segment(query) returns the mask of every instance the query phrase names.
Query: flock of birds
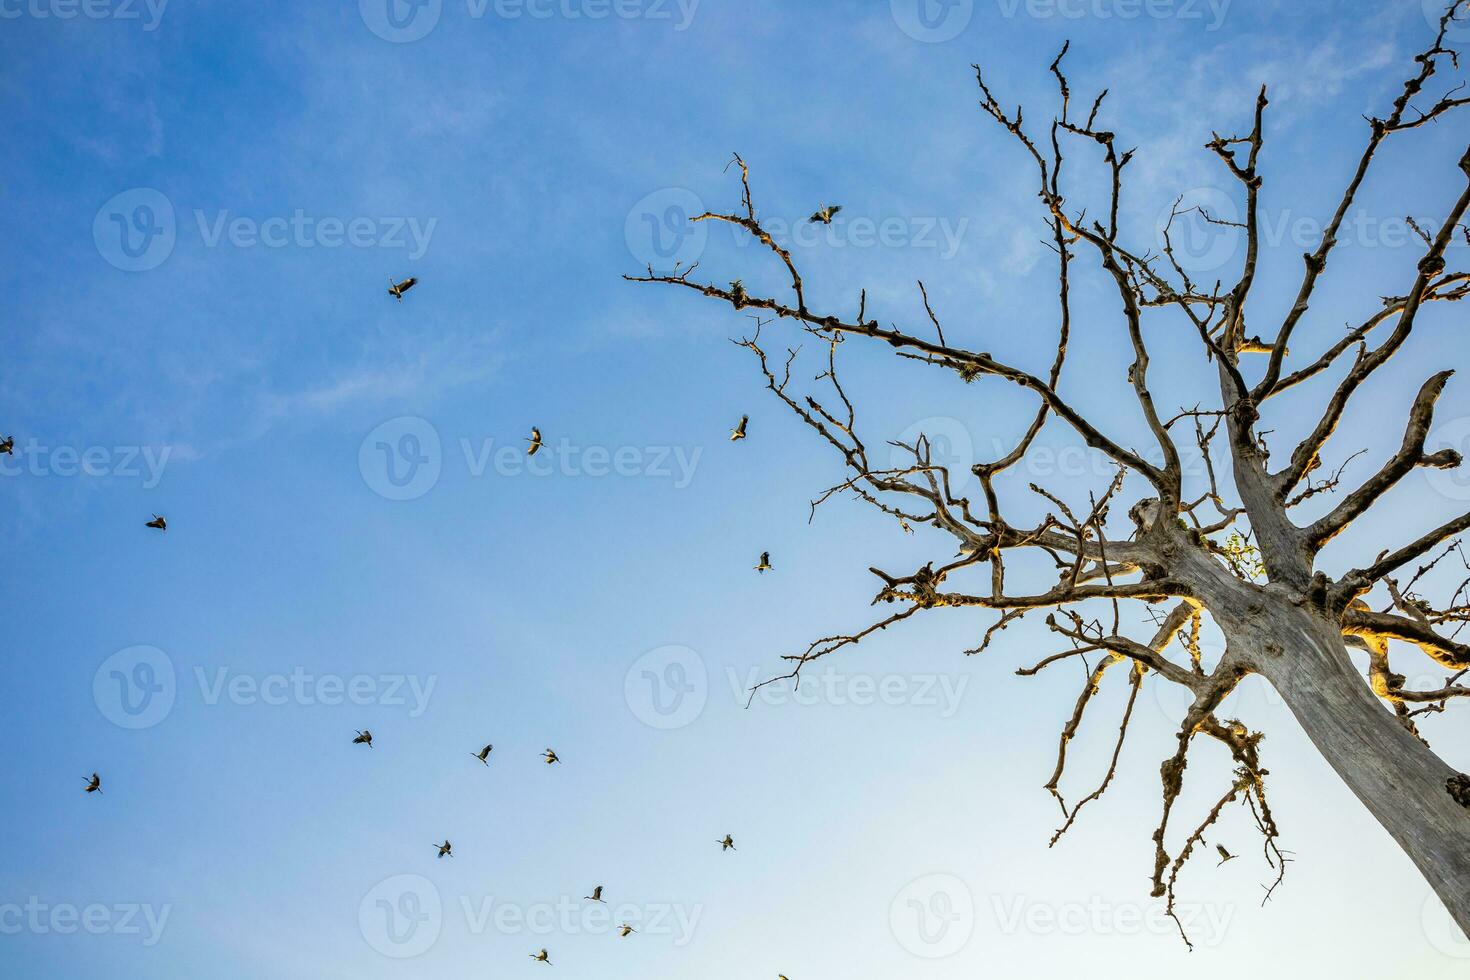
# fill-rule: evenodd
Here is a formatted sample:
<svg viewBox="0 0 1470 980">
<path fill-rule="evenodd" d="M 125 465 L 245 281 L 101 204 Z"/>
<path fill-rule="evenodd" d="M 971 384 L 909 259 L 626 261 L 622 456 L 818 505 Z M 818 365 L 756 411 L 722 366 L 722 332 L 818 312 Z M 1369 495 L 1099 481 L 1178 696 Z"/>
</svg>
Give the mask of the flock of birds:
<svg viewBox="0 0 1470 980">
<path fill-rule="evenodd" d="M 417 277 L 409 277 L 397 282 L 390 281 L 388 293 L 401 303 L 404 295 L 419 283 Z M 526 454 L 532 457 L 543 448 L 542 433 L 538 427 L 532 427 Z M 749 415 L 742 415 L 740 422 L 731 430 L 730 441 L 739 441 L 747 438 Z M 828 224 L 841 206 L 824 206 L 808 220 Z M 96 772 L 84 778 L 86 794 L 102 794 L 102 779 Z M 370 730 L 355 730 L 352 744 L 373 747 L 374 738 Z M 470 754 L 487 768 L 494 744 L 486 744 L 479 750 Z M 433 845 L 439 859 L 453 856 L 452 842 L 447 838 L 442 842 Z M 155 513 L 145 526 L 160 531 L 168 531 L 168 522 L 164 516 Z M 734 836 L 728 834 L 715 842 L 722 852 L 736 850 Z M 0 455 L 14 455 L 14 437 L 0 437 Z M 754 570 L 762 573 L 772 569 L 769 551 L 763 551 Z M 599 884 L 583 899 L 606 905 L 603 895 L 604 885 Z M 561 764 L 561 760 L 555 750 L 548 747 L 541 756 L 547 765 Z M 537 962 L 552 965 L 548 951 L 544 948 L 529 956 Z M 624 922 L 618 929 L 619 938 L 626 938 L 638 930 Z M 783 974 L 777 980 L 789 980 Z"/>
<path fill-rule="evenodd" d="M 437 858 L 453 857 L 453 844 L 447 837 L 442 843 L 433 845 L 437 853 Z M 600 884 L 592 889 L 591 894 L 584 896 L 582 900 L 607 905 L 603 896 L 604 886 Z M 470 754 L 487 767 L 494 744 L 487 744 L 480 750 Z M 364 744 L 372 748 L 373 738 L 370 730 L 357 731 L 352 744 Z M 536 953 L 528 954 L 535 961 L 552 966 L 548 951 L 543 948 Z M 561 763 L 560 759 L 554 749 L 548 748 L 543 754 L 544 761 L 549 765 Z M 638 930 L 625 922 L 618 927 L 619 938 L 626 938 Z M 723 840 L 717 842 L 723 850 L 735 849 L 733 838 L 727 834 Z M 86 792 L 92 792 L 100 781 L 95 773 Z"/>
<path fill-rule="evenodd" d="M 371 749 L 373 745 L 373 736 L 370 730 L 356 730 L 351 743 L 365 745 Z M 452 841 L 447 838 L 442 843 L 433 844 L 438 859 L 454 856 Z M 583 900 L 605 905 L 604 886 L 600 883 L 594 887 L 589 895 L 583 896 Z M 490 756 L 494 748 L 493 744 L 487 743 L 479 751 L 471 752 L 472 757 L 488 767 Z M 543 761 L 548 765 L 558 764 L 562 761 L 554 749 L 548 747 L 542 754 Z M 722 852 L 737 849 L 732 835 L 728 834 L 716 842 Z M 552 965 L 547 948 L 528 955 L 537 962 Z M 620 938 L 626 938 L 638 931 L 629 923 L 621 923 L 617 930 Z M 100 779 L 94 772 L 86 792 L 100 791 Z M 783 974 L 778 980 L 788 980 Z"/>
</svg>

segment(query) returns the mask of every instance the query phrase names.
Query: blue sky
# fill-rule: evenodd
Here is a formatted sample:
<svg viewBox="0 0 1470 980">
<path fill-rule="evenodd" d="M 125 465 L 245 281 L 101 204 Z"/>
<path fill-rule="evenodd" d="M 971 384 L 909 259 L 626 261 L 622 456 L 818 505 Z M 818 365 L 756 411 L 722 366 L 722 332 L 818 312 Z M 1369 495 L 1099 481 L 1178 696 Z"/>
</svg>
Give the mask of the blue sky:
<svg viewBox="0 0 1470 980">
<path fill-rule="evenodd" d="M 873 566 L 908 569 L 954 549 L 932 532 L 907 537 L 849 501 L 808 510 L 840 465 L 760 387 L 738 314 L 620 276 L 675 255 L 762 293 L 780 290 L 778 270 L 723 228 L 686 238 L 680 215 L 739 203 L 730 153 L 744 155 L 762 216 L 791 230 L 814 305 L 851 313 L 861 287 L 880 319 L 915 323 L 921 278 L 953 339 L 1041 371 L 1055 341 L 1054 283 L 1028 162 L 979 110 L 971 63 L 1039 125 L 1053 110 L 1048 64 L 1066 38 L 1074 92 L 1111 89 L 1103 121 L 1138 149 L 1124 227 L 1145 249 L 1177 196 L 1228 209 L 1234 190 L 1203 145 L 1212 131 L 1245 131 L 1257 86 L 1268 83 L 1267 252 L 1252 323 L 1269 334 L 1362 144 L 1364 113 L 1383 112 L 1430 31 L 1420 3 L 976 0 L 918 15 L 917 3 L 736 0 L 445 0 L 390 18 L 379 0 L 297 3 L 0 0 L 0 280 L 5 341 L 0 430 L 17 441 L 0 474 L 5 701 L 0 799 L 0 973 L 24 978 L 467 978 L 540 975 L 526 954 L 548 947 L 559 975 L 840 978 L 1109 974 L 1457 976 L 1470 956 L 1403 857 L 1319 759 L 1263 684 L 1233 696 L 1264 743 L 1292 873 L 1261 910 L 1262 866 L 1243 813 L 1217 834 L 1249 860 L 1192 865 L 1182 881 L 1199 949 L 1189 955 L 1147 896 L 1159 764 L 1183 707 L 1170 692 L 1144 691 L 1115 788 L 1052 850 L 1057 807 L 1041 788 L 1080 680 L 1075 670 L 1017 678 L 1052 642 L 1023 625 L 984 657 L 963 657 L 989 619 L 969 612 L 920 620 L 826 662 L 798 696 L 780 688 L 746 710 L 743 690 L 813 638 L 868 623 Z M 1402 216 L 1441 216 L 1457 191 L 1466 127 L 1454 117 L 1385 149 L 1300 343 L 1313 352 L 1407 284 L 1417 255 Z M 842 353 L 871 445 L 922 429 L 960 460 L 988 457 L 1026 425 L 1032 405 L 1009 387 L 942 380 L 856 343 Z M 1069 396 L 1124 441 L 1147 444 L 1141 421 L 1119 398 L 1126 362 L 1110 287 L 1091 268 L 1079 276 Z M 1394 447 L 1414 389 L 1462 348 L 1463 310 L 1433 309 L 1417 343 L 1356 406 L 1329 456 Z M 1411 480 L 1325 557 L 1335 568 L 1460 512 L 1470 487 L 1440 474 Z M 1157 398 L 1186 406 L 1210 390 L 1193 337 L 1164 315 L 1151 324 Z M 1030 476 L 1079 494 L 1108 476 L 1065 432 L 1048 430 Z M 1105 767 L 1123 691 L 1111 685 L 1074 752 L 1072 795 Z M 1201 753 L 1182 805 L 1201 814 L 1228 778 L 1227 760 Z M 1440 442 L 1470 442 L 1470 382 L 1455 380 L 1442 400 Z M 1431 718 L 1428 735 L 1451 764 L 1470 769 L 1464 714 Z M 1288 446 L 1321 390 L 1305 387 L 1276 407 L 1274 445 Z M 622 940 L 578 900 L 596 883 L 639 934 Z M 1206 235 L 1193 245 L 1202 270 L 1226 275 L 1240 256 Z M 822 202 L 844 204 L 843 221 L 815 238 L 799 222 Z M 534 424 L 549 447 L 538 471 L 519 454 Z M 1076 155 L 1074 200 L 1101 187 Z M 911 899 L 950 924 L 915 932 Z M 421 283 L 397 304 L 385 286 L 411 274 Z M 748 412 L 751 438 L 732 446 L 726 432 Z M 106 795 L 84 798 L 81 777 L 96 770 Z M 90 908 L 96 935 L 65 923 Z M 799 380 L 822 370 L 808 344 Z M 488 770 L 469 755 L 493 741 Z"/>
</svg>

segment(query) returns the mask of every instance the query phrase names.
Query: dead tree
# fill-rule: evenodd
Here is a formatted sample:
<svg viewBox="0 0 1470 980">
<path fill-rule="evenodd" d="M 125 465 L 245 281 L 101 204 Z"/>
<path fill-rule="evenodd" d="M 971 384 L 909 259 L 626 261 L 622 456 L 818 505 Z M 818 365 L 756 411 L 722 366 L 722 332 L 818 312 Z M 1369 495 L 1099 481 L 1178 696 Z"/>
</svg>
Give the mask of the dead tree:
<svg viewBox="0 0 1470 980">
<path fill-rule="evenodd" d="M 692 219 L 725 223 L 752 237 L 778 265 L 785 295 L 762 296 L 738 279 L 726 286 L 699 277 L 697 267 L 626 277 L 691 290 L 755 316 L 756 331 L 738 342 L 753 354 L 769 391 L 834 450 L 845 466 L 845 479 L 813 502 L 849 492 L 908 529 L 924 524 L 958 541 L 959 555 L 908 574 L 881 572 L 876 600 L 897 610 L 858 631 L 824 638 L 788 658 L 795 679 L 804 666 L 927 610 L 976 607 L 996 614 L 974 652 L 983 651 L 1006 626 L 1034 612 L 1064 641 L 1062 650 L 1018 672 L 1026 676 L 1073 657 L 1086 666 L 1083 687 L 1061 736 L 1056 767 L 1047 785 L 1064 813 L 1053 844 L 1110 784 L 1142 683 L 1178 684 L 1193 696 L 1162 769 L 1162 813 L 1156 828 L 1152 892 L 1173 907 L 1177 875 L 1230 803 L 1238 802 L 1253 816 L 1276 887 L 1286 866 L 1259 756 L 1262 735 L 1216 710 L 1243 678 L 1258 673 L 1275 688 L 1324 758 L 1411 858 L 1462 928 L 1470 934 L 1470 779 L 1440 760 L 1419 733 L 1415 719 L 1469 695 L 1470 645 L 1454 638 L 1470 617 L 1470 581 L 1434 603 L 1422 591 L 1456 563 L 1470 570 L 1457 538 L 1470 528 L 1469 512 L 1349 568 L 1329 572 L 1318 567 L 1319 552 L 1417 467 L 1461 467 L 1457 451 L 1425 449 L 1437 401 L 1452 372 L 1430 376 L 1415 397 L 1398 451 L 1353 491 L 1331 498 L 1344 476 L 1312 477 L 1351 399 L 1409 341 L 1424 305 L 1470 296 L 1470 270 L 1447 269 L 1446 252 L 1470 208 L 1470 153 L 1442 165 L 1464 188 L 1434 226 L 1410 222 L 1424 243 L 1413 281 L 1334 343 L 1315 353 L 1297 332 L 1325 275 L 1337 237 L 1381 146 L 1470 104 L 1459 86 L 1440 81 L 1461 69 L 1446 34 L 1470 14 L 1470 0 L 1454 0 L 1386 116 L 1369 118 L 1366 143 L 1318 246 L 1306 255 L 1297 297 L 1268 340 L 1246 335 L 1246 310 L 1257 272 L 1267 91 L 1260 90 L 1249 132 L 1206 143 L 1243 198 L 1243 258 L 1234 284 L 1196 282 L 1176 258 L 1167 223 L 1159 252 L 1129 245 L 1118 232 L 1125 172 L 1133 156 L 1100 121 L 1104 92 L 1082 113 L 1075 112 L 1061 53 L 1052 65 L 1059 107 L 1040 135 L 1002 105 L 977 65 L 980 106 L 1010 137 L 1033 169 L 1058 271 L 1058 342 L 1050 365 L 1038 373 L 951 342 L 921 282 L 917 290 L 926 316 L 919 326 L 884 325 L 868 313 L 865 292 L 854 316 L 813 310 L 793 256 L 761 225 L 744 160 L 736 156 L 743 194 L 739 209 Z M 998 378 L 1032 392 L 1038 404 L 1022 436 L 1005 456 L 973 466 L 980 499 L 958 495 L 926 437 L 901 445 L 903 466 L 882 466 L 860 436 L 856 407 L 839 378 L 838 359 L 848 342 L 957 375 L 965 383 Z M 1127 381 L 1155 445 L 1141 451 L 1117 441 L 1075 408 L 1062 392 L 1073 320 L 1071 277 L 1082 262 L 1093 263 L 1115 292 L 1132 364 Z M 1030 486 L 1050 513 L 1032 527 L 1006 519 L 997 478 L 1027 458 L 1044 426 L 1065 426 L 1117 469 L 1110 484 L 1068 502 L 1065 490 Z M 1183 316 L 1220 394 L 1214 406 L 1165 414 L 1151 392 L 1145 316 L 1166 309 Z M 1069 806 L 1059 793 L 1069 745 L 1107 671 L 1125 666 L 1129 693 L 1110 767 L 1096 790 Z M 1214 807 L 1182 831 L 1170 827 L 1193 745 L 1222 745 L 1234 768 Z M 1271 459 L 1262 416 L 1273 397 L 1310 381 L 1327 388 L 1320 417 L 1283 462 Z M 1102 217 L 1088 219 L 1063 193 L 1064 150 L 1076 146 L 1098 155 L 1111 180 Z M 782 320 L 821 345 L 825 369 L 815 380 L 828 395 L 802 394 L 792 382 L 795 348 L 773 365 L 761 330 Z M 1448 675 L 1431 689 L 1411 689 L 1390 664 L 1401 643 L 1422 651 Z M 1057 571 L 1041 588 L 1013 589 L 1006 569 L 1024 553 L 1043 556 Z M 1126 604 L 1153 611 L 1151 635 L 1125 637 Z M 1225 636 L 1223 653 L 1205 657 L 1199 639 L 1205 622 Z M 1186 474 L 1180 440 L 1204 453 L 1204 474 Z M 1311 521 L 1293 519 L 1307 499 L 1326 512 Z M 1348 647 L 1368 652 L 1367 678 L 1354 666 Z M 1218 477 L 1209 450 L 1222 442 Z"/>
</svg>

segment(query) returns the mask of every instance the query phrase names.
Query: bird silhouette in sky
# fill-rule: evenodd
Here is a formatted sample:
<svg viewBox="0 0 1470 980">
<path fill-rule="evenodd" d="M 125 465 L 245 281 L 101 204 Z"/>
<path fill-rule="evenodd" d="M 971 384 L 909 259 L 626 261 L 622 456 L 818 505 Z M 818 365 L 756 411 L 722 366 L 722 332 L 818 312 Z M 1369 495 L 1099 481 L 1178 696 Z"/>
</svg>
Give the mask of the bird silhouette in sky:
<svg viewBox="0 0 1470 980">
<path fill-rule="evenodd" d="M 0 439 L 0 454 L 13 455 L 14 438 L 7 436 Z"/>
<path fill-rule="evenodd" d="M 584 896 L 584 899 L 600 903 L 605 903 L 602 898 L 603 886 L 599 885 L 593 889 L 592 894 L 588 896 Z"/>
<path fill-rule="evenodd" d="M 834 216 L 843 209 L 841 205 L 824 205 L 808 218 L 809 223 L 820 223 L 830 225 Z"/>
<path fill-rule="evenodd" d="M 447 838 L 443 843 L 434 845 L 437 849 L 437 857 L 441 859 L 446 856 L 453 856 L 452 849 L 452 844 Z"/>
<path fill-rule="evenodd" d="M 401 303 L 404 294 L 416 285 L 419 280 L 415 277 L 409 277 L 399 282 L 395 283 L 390 279 L 390 285 L 388 292 L 397 300 Z"/>
<path fill-rule="evenodd" d="M 549 955 L 546 949 L 542 948 L 538 953 L 533 954 L 529 954 L 533 960 L 550 965 Z"/>
<path fill-rule="evenodd" d="M 772 565 L 770 564 L 769 553 L 770 552 L 766 551 L 761 553 L 758 565 L 754 569 L 762 573 L 767 570 L 772 570 Z"/>
<path fill-rule="evenodd" d="M 730 441 L 744 440 L 747 436 L 748 415 L 743 415 L 739 423 L 735 428 L 731 430 Z"/>
<path fill-rule="evenodd" d="M 371 748 L 373 743 L 373 736 L 369 730 L 356 731 L 356 736 L 353 740 L 353 744 L 365 744 Z"/>
<path fill-rule="evenodd" d="M 146 527 L 157 529 L 163 531 L 167 530 L 167 520 L 162 516 L 154 514 L 153 519 L 145 524 Z"/>
<path fill-rule="evenodd" d="M 1216 849 L 1221 858 L 1220 862 L 1216 865 L 1218 867 L 1231 860 L 1237 856 L 1232 854 L 1222 845 L 1217 844 Z"/>
<path fill-rule="evenodd" d="M 527 441 L 530 443 L 527 450 L 527 456 L 533 456 L 543 447 L 542 436 L 539 428 L 533 427 L 531 431 L 531 435 Z"/>
<path fill-rule="evenodd" d="M 721 847 L 723 851 L 735 849 L 735 844 L 732 836 L 728 834 L 722 840 L 717 842 Z"/>
<path fill-rule="evenodd" d="M 94 772 L 86 781 L 87 783 L 84 792 L 89 793 L 102 793 L 100 776 Z"/>
<path fill-rule="evenodd" d="M 621 939 L 637 931 L 634 928 L 627 924 L 622 924 L 619 931 Z"/>
<path fill-rule="evenodd" d="M 553 749 L 549 748 L 543 753 L 544 760 L 548 765 L 560 763 L 559 757 Z"/>
<path fill-rule="evenodd" d="M 479 752 L 471 754 L 488 767 L 488 757 L 494 746 L 487 743 Z"/>
</svg>

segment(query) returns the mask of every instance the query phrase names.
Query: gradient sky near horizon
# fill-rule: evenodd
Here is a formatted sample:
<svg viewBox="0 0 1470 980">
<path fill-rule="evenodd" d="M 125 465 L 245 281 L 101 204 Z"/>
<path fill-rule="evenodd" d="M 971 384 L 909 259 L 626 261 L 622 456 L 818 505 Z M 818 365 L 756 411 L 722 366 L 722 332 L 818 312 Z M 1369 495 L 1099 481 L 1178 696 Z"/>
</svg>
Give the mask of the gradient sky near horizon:
<svg viewBox="0 0 1470 980">
<path fill-rule="evenodd" d="M 812 666 L 800 691 L 771 687 L 747 711 L 745 690 L 814 638 L 870 623 L 874 565 L 899 572 L 953 554 L 953 541 L 923 527 L 912 537 L 848 500 L 808 504 L 842 477 L 840 462 L 764 390 L 750 354 L 730 344 L 750 322 L 693 294 L 622 281 L 645 266 L 697 260 L 711 279 L 783 296 L 780 269 L 726 228 L 689 229 L 689 214 L 739 206 L 732 150 L 749 162 L 757 210 L 790 241 L 814 307 L 854 313 L 860 288 L 880 321 L 926 323 L 914 280 L 923 279 L 951 340 L 1043 372 L 1056 339 L 1055 278 L 1029 160 L 979 109 L 972 62 L 1033 128 L 1051 120 L 1056 92 L 1047 68 L 1065 39 L 1075 101 L 1109 88 L 1101 122 L 1138 151 L 1125 196 L 1124 236 L 1147 250 L 1176 198 L 1228 216 L 1240 197 L 1203 142 L 1247 129 L 1257 88 L 1268 84 L 1264 255 L 1248 329 L 1270 336 L 1363 145 L 1365 114 L 1383 114 L 1431 33 L 1424 3 L 1316 0 L 334 0 L 318 3 L 0 0 L 1 429 L 17 446 L 0 464 L 5 711 L 0 712 L 0 977 L 122 980 L 539 977 L 544 946 L 558 976 L 931 980 L 1006 977 L 1463 976 L 1470 952 L 1413 868 L 1306 741 L 1277 696 L 1251 680 L 1229 706 L 1259 731 L 1290 873 L 1264 909 L 1265 864 L 1247 813 L 1234 807 L 1212 837 L 1242 856 L 1221 868 L 1202 857 L 1180 879 L 1192 954 L 1147 895 L 1162 762 L 1185 704 L 1151 682 L 1142 693 L 1114 786 L 1053 849 L 1058 807 L 1042 788 L 1082 678 L 1075 663 L 1024 680 L 1013 672 L 1057 647 L 1038 623 L 1015 626 L 984 656 L 965 657 L 992 617 L 936 612 Z M 1464 114 L 1390 141 L 1353 214 L 1295 354 L 1311 356 L 1410 282 L 1419 247 L 1403 216 L 1441 218 L 1463 185 Z M 958 381 L 852 342 L 840 361 L 870 447 L 925 431 L 957 465 L 1000 454 L 1031 419 L 1032 401 L 1008 384 Z M 1398 443 L 1407 406 L 1424 377 L 1464 355 L 1464 308 L 1427 310 L 1410 349 L 1361 395 L 1327 457 L 1361 479 Z M 1084 259 L 1064 391 L 1122 443 L 1151 444 L 1128 394 L 1116 295 Z M 1470 478 L 1416 474 L 1324 557 L 1331 571 L 1463 511 Z M 1036 480 L 1078 502 L 1111 477 L 1105 465 L 1053 425 L 1036 460 L 1007 484 L 1021 521 L 1045 509 L 1024 488 Z M 1210 397 L 1196 336 L 1162 313 L 1149 322 L 1155 396 L 1170 408 Z M 1105 771 L 1126 691 L 1116 671 L 1087 718 L 1064 788 L 1082 796 Z M 1192 827 L 1229 783 L 1228 758 L 1199 745 L 1173 829 Z M 1202 278 L 1229 275 L 1241 261 L 1236 237 L 1193 221 L 1181 253 Z M 1308 384 L 1272 405 L 1270 445 L 1284 453 L 1324 390 Z M 1470 448 L 1470 378 L 1447 389 L 1432 444 Z M 1424 726 L 1449 763 L 1470 770 L 1470 719 L 1453 709 Z M 1068 201 L 1101 207 L 1099 159 L 1075 145 Z M 805 393 L 826 364 L 808 336 L 793 375 Z M 817 233 L 802 220 L 823 202 L 844 205 L 839 221 Z M 763 334 L 776 356 L 803 339 L 778 323 Z M 1398 669 L 1422 683 L 1440 675 L 1405 654 Z M 604 918 L 580 899 L 600 882 L 611 904 Z M 548 450 L 529 464 L 521 453 L 535 424 Z M 395 303 L 386 284 L 412 274 L 420 285 Z M 741 414 L 751 415 L 748 441 L 726 439 Z"/>
</svg>

